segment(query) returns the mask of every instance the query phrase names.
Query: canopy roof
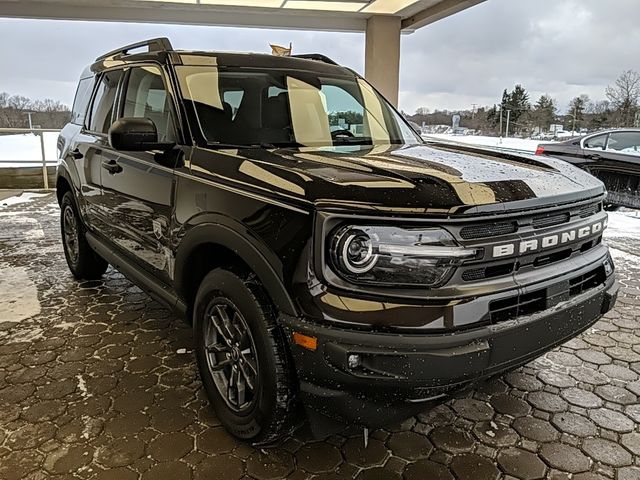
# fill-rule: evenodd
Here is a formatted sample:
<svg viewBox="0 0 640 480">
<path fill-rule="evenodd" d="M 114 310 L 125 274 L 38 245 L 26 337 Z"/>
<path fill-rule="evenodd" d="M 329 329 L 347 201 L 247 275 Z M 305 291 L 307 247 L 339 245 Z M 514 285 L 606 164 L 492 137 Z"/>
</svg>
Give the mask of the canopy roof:
<svg viewBox="0 0 640 480">
<path fill-rule="evenodd" d="M 388 15 L 400 17 L 403 31 L 411 31 L 480 3 L 485 0 L 171 0 L 0 0 L 0 17 L 36 18 L 78 20 L 121 21 L 189 24 L 342 31 L 365 31 L 368 18 L 377 15 Z"/>
</svg>

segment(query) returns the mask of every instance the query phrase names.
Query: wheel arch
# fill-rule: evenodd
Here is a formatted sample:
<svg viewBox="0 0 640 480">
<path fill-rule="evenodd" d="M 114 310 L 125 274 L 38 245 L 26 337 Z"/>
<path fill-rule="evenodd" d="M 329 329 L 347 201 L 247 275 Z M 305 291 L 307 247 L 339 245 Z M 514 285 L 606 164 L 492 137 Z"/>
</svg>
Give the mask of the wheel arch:
<svg viewBox="0 0 640 480">
<path fill-rule="evenodd" d="M 57 201 L 60 206 L 64 195 L 67 191 L 71 191 L 74 196 L 75 196 L 69 174 L 65 167 L 59 166 L 56 177 L 56 193 Z"/>
<path fill-rule="evenodd" d="M 275 254 L 265 247 L 261 248 L 247 238 L 248 234 L 243 234 L 228 226 L 217 223 L 206 223 L 191 227 L 180 241 L 175 260 L 174 281 L 176 293 L 185 301 L 190 312 L 200 281 L 213 268 L 241 264 L 256 275 L 271 299 L 274 305 L 280 312 L 290 315 L 297 316 L 294 304 L 281 278 L 273 264 L 277 262 Z M 271 262 L 266 258 L 271 257 Z"/>
</svg>

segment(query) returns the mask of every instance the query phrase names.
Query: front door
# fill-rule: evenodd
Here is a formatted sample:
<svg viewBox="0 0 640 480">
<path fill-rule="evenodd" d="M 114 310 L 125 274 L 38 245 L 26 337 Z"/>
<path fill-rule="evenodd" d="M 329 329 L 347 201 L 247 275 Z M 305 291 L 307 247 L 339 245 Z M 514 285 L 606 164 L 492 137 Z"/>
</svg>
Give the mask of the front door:
<svg viewBox="0 0 640 480">
<path fill-rule="evenodd" d="M 109 237 L 122 251 L 160 280 L 167 282 L 173 275 L 173 258 L 169 249 L 174 188 L 174 178 L 173 169 L 179 157 L 179 150 L 165 154 L 158 152 L 120 152 L 106 146 L 102 153 L 105 162 L 111 169 L 103 169 L 101 179 L 104 204 L 109 210 L 110 222 Z M 176 142 L 176 133 L 171 99 L 160 68 L 155 66 L 132 67 L 127 73 L 121 97 L 120 117 L 150 118 L 157 127 L 159 142 Z"/>
</svg>

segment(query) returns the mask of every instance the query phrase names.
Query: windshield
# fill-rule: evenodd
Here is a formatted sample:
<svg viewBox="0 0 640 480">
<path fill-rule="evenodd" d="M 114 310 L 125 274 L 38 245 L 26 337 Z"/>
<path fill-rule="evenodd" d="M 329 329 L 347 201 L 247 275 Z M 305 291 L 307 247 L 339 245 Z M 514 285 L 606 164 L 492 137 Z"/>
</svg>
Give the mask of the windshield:
<svg viewBox="0 0 640 480">
<path fill-rule="evenodd" d="M 421 141 L 407 124 L 368 83 L 354 75 L 327 75 L 307 71 L 279 69 L 232 68 L 208 66 L 181 66 L 176 68 L 183 96 L 190 115 L 196 122 L 207 143 L 234 146 L 305 146 L 316 147 L 346 145 L 414 144 Z"/>
</svg>

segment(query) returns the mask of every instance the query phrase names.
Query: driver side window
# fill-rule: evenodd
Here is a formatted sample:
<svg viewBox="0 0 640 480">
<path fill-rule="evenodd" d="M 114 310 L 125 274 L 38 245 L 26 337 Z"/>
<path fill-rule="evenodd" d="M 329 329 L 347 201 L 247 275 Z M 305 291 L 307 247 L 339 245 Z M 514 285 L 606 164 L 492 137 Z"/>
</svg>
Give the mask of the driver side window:
<svg viewBox="0 0 640 480">
<path fill-rule="evenodd" d="M 161 70 L 157 67 L 150 66 L 132 68 L 128 80 L 124 106 L 123 117 L 146 118 L 152 120 L 157 128 L 159 142 L 175 142 L 176 139 L 170 104 L 170 99 L 164 83 Z"/>
</svg>

